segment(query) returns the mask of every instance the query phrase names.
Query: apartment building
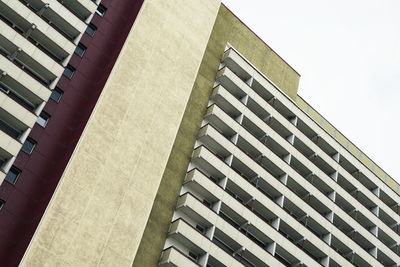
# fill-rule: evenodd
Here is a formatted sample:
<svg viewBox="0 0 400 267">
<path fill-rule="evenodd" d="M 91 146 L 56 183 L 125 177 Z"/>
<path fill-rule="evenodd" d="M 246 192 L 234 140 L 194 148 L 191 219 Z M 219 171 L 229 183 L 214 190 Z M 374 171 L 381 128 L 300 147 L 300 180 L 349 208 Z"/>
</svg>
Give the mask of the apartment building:
<svg viewBox="0 0 400 267">
<path fill-rule="evenodd" d="M 0 0 L 1 99 L 0 104 L 0 153 L 2 183 L 0 187 L 0 266 L 9 266 L 321 266 L 400 266 L 400 186 L 296 93 L 300 75 L 219 1 L 103 0 Z"/>
<path fill-rule="evenodd" d="M 130 1 L 112 1 L 70 0 L 66 1 L 6 0 L 0 2 L 0 74 L 1 102 L 0 113 L 0 160 L 1 164 L 0 179 L 2 183 L 0 187 L 1 210 L 0 257 L 1 266 L 14 266 L 19 263 L 27 247 L 79 138 L 116 59 L 140 6 L 140 0 L 131 5 Z M 118 28 L 119 32 L 109 33 L 108 28 Z M 101 56 L 107 52 L 107 59 Z"/>
</svg>

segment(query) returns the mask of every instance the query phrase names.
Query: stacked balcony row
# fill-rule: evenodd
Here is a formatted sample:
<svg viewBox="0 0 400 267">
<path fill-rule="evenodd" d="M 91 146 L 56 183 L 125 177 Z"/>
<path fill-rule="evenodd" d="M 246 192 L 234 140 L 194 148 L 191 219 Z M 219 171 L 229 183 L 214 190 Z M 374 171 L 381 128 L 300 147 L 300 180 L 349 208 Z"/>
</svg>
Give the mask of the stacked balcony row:
<svg viewBox="0 0 400 267">
<path fill-rule="evenodd" d="M 285 132 L 286 129 L 276 121 L 271 121 L 271 116 L 267 115 L 268 119 L 264 122 L 252 112 L 246 108 L 244 112 L 239 112 L 240 107 L 245 108 L 244 103 L 239 101 L 225 89 L 220 86 L 214 90 L 213 97 L 219 105 L 225 109 L 232 117 L 237 119 L 254 137 L 258 139 L 276 155 L 286 163 L 290 165 L 292 169 L 305 178 L 322 193 L 329 196 L 333 201 L 345 211 L 353 215 L 357 221 L 361 223 L 364 228 L 370 231 L 375 235 L 388 247 L 393 250 L 398 254 L 398 238 L 391 228 L 379 221 L 375 216 L 368 220 L 370 211 L 364 207 L 350 201 L 352 197 L 344 190 L 340 187 L 336 188 L 334 179 L 329 179 L 327 174 L 316 167 L 310 160 L 315 162 L 313 153 L 306 157 L 293 148 L 294 136 L 289 132 Z M 247 154 L 256 157 L 261 157 L 262 153 L 258 150 L 254 148 L 250 149 L 244 145 Z M 276 168 L 271 168 L 272 175 L 279 176 L 284 171 L 276 171 Z M 305 195 L 309 193 L 306 189 L 296 189 L 298 193 Z M 291 177 L 285 177 L 287 183 L 291 184 Z M 234 120 L 231 121 L 229 125 L 234 125 Z M 285 165 L 280 168 L 285 171 Z M 239 139 L 239 147 L 241 139 Z M 286 138 L 281 137 L 286 135 Z"/>
<path fill-rule="evenodd" d="M 336 161 L 341 169 L 340 173 L 346 173 L 356 178 L 347 184 L 353 188 L 358 188 L 360 192 L 374 198 L 368 193 L 372 192 L 379 200 L 374 199 L 374 201 L 384 204 L 400 215 L 399 209 L 400 197 L 387 185 L 377 177 L 327 133 L 315 122 L 310 118 L 290 99 L 278 89 L 265 77 L 255 69 L 242 57 L 232 48 L 226 51 L 223 61 L 223 65 L 231 69 L 237 76 L 243 82 L 247 83 L 256 94 L 255 98 L 259 97 L 269 104 L 275 111 L 275 115 L 289 121 L 296 126 L 297 132 L 303 134 L 305 138 L 312 141 L 319 149 L 311 149 L 319 152 L 318 156 L 326 155 Z M 392 223 L 397 220 L 386 219 Z M 366 193 L 364 191 L 371 191 Z"/>
<path fill-rule="evenodd" d="M 236 99 L 225 89 L 221 85 L 214 89 L 213 98 L 229 115 L 226 114 L 226 118 L 231 120 L 230 127 L 235 124 L 234 118 L 251 134 L 253 138 L 257 139 L 263 144 L 272 152 L 287 164 L 298 174 L 304 178 L 325 195 L 329 195 L 332 200 L 346 212 L 353 213 L 366 229 L 371 230 L 376 235 L 389 247 L 397 251 L 396 245 L 399 237 L 392 238 L 386 233 L 395 234 L 391 228 L 381 222 L 376 216 L 371 218 L 371 222 L 364 214 L 369 215 L 370 211 L 356 202 L 352 201 L 352 197 L 344 190 L 340 187 L 336 186 L 336 183 L 329 173 L 324 172 L 314 165 L 316 156 L 312 153 L 308 156 L 298 152 L 293 145 L 295 140 L 293 135 L 286 133 L 284 139 L 282 136 L 284 128 L 277 122 L 271 120 L 263 121 L 252 112 L 241 102 Z M 257 146 L 246 145 L 247 142 L 238 136 L 238 146 L 243 148 L 251 157 L 265 157 Z M 272 174 L 276 176 L 280 175 L 282 171 L 276 171 L 276 167 L 271 169 Z M 299 194 L 308 194 L 308 190 L 296 188 Z M 286 183 L 292 184 L 291 177 L 286 177 Z M 285 170 L 285 164 L 279 168 Z M 273 130 L 273 128 L 278 129 L 278 131 Z M 245 110 L 240 111 L 237 108 Z"/>
<path fill-rule="evenodd" d="M 248 107 L 259 117 L 268 121 L 275 130 L 285 138 L 289 137 L 298 151 L 308 157 L 312 157 L 313 163 L 319 167 L 322 171 L 330 175 L 343 189 L 347 191 L 365 207 L 371 210 L 388 226 L 397 231 L 400 218 L 398 209 L 400 200 L 399 196 L 344 149 L 331 137 L 326 133 L 283 94 L 274 87 L 263 77 L 253 70 L 253 77 L 246 76 L 243 69 L 238 69 L 238 64 L 226 56 L 226 67 L 220 71 L 219 82 L 229 89 L 236 98 L 245 100 Z M 226 51 L 243 64 L 245 61 L 233 49 Z M 369 173 L 369 178 L 363 173 Z"/>
<path fill-rule="evenodd" d="M 75 0 L 68 1 L 16 0 L 0 0 L 0 136 L 0 183 L 5 178 L 11 167 L 17 154 L 28 136 L 30 131 L 41 114 L 44 107 L 75 50 L 78 43 L 87 26 L 97 8 L 97 4 L 91 1 Z"/>
<path fill-rule="evenodd" d="M 164 266 L 180 266 L 179 261 L 186 261 L 195 266 L 348 266 L 396 266 L 400 260 L 397 204 L 399 200 L 398 195 L 376 177 L 326 133 L 290 100 L 232 48 L 225 53 L 195 147 L 171 226 L 160 265 Z M 191 230 L 187 232 L 178 230 L 180 224 Z"/>
</svg>

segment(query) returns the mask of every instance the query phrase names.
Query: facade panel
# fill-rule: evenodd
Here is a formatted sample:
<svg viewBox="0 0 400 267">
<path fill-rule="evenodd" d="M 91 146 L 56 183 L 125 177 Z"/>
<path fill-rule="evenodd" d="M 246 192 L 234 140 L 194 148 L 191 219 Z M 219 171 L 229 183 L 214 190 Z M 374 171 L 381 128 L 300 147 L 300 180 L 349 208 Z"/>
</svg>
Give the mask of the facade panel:
<svg viewBox="0 0 400 267">
<path fill-rule="evenodd" d="M 0 266 L 7 266 L 84 266 L 327 266 L 398 266 L 400 261 L 400 186 L 297 94 L 300 75 L 219 1 L 103 0 L 0 0 L 0 181 L 4 181 L 0 186 Z"/>
<path fill-rule="evenodd" d="M 219 1 L 191 1 L 189 5 L 180 6 L 177 1 L 145 1 L 100 99 L 88 123 L 69 164 L 25 255 L 22 265 L 29 266 L 31 262 L 59 262 L 77 265 L 100 265 L 111 259 L 127 265 L 132 262 L 157 190 L 175 136 L 178 128 L 219 7 Z M 197 36 L 191 36 L 191 31 L 197 31 Z M 196 15 L 196 21 L 189 20 Z M 73 197 L 76 201 L 70 202 Z"/>
</svg>

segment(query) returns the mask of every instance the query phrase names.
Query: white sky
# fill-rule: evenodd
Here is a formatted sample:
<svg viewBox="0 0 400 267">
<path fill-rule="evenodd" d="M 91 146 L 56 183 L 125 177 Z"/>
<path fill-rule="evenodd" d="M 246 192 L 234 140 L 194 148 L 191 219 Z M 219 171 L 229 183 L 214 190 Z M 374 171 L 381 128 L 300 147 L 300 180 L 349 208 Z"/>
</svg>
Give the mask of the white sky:
<svg viewBox="0 0 400 267">
<path fill-rule="evenodd" d="M 272 48 L 301 74 L 299 94 L 349 139 L 389 174 L 400 182 L 400 43 L 400 0 L 302 0 L 282 0 L 278 1 L 262 0 L 223 0 L 222 2 Z"/>
</svg>

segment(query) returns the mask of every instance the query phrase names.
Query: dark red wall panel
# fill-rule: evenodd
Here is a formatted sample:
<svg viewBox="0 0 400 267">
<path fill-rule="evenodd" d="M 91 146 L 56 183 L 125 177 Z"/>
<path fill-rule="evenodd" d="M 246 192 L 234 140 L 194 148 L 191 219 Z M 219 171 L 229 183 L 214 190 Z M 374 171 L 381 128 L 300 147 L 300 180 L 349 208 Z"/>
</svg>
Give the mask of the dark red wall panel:
<svg viewBox="0 0 400 267">
<path fill-rule="evenodd" d="M 105 16 L 100 18 L 96 13 L 91 22 L 98 27 L 94 37 L 84 34 L 80 42 L 88 48 L 82 58 L 74 54 L 69 64 L 77 69 L 72 79 L 62 77 L 57 86 L 64 91 L 61 101 L 58 103 L 50 99 L 44 109 L 51 117 L 45 129 L 36 124 L 29 136 L 38 142 L 31 156 L 21 151 L 18 155 L 14 165 L 23 171 L 15 185 L 4 181 L 0 187 L 0 198 L 7 201 L 0 211 L 0 266 L 17 266 L 21 259 L 31 239 L 78 141 L 116 60 L 144 0 L 103 0 L 102 3 L 107 9 Z"/>
</svg>

